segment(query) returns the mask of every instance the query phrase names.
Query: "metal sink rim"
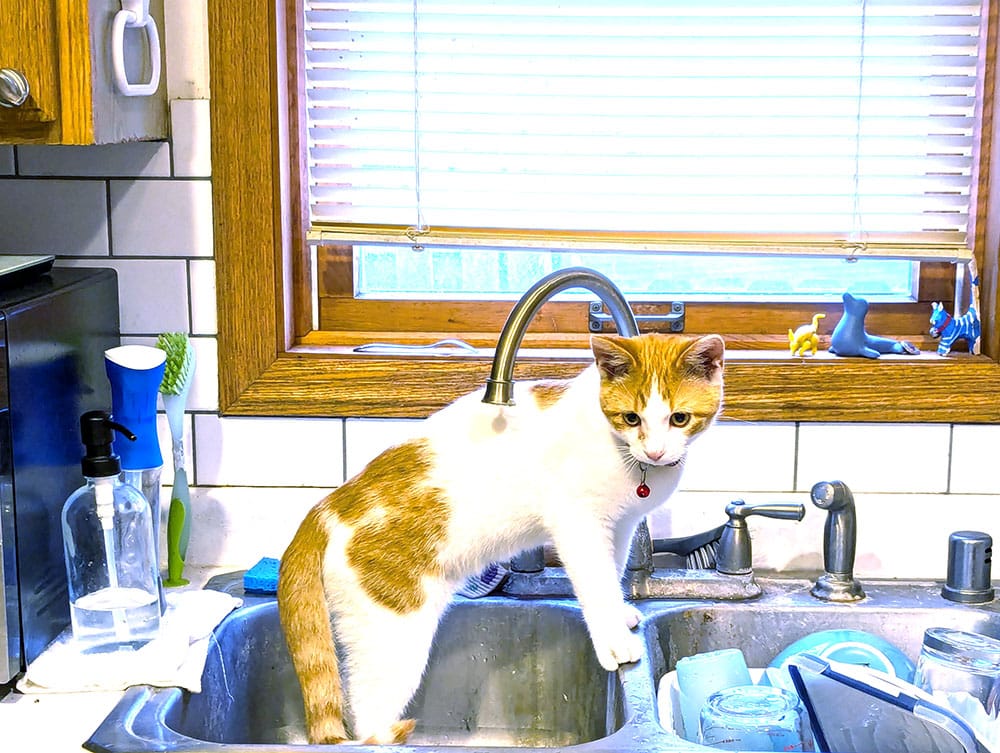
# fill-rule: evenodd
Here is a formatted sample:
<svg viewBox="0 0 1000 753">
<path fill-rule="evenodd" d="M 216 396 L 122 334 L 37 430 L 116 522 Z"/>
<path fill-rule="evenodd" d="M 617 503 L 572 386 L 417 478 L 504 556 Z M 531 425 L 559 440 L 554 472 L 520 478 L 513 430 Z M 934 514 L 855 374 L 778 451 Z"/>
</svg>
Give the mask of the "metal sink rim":
<svg viewBox="0 0 1000 753">
<path fill-rule="evenodd" d="M 659 640 L 657 633 L 663 623 L 682 615 L 751 608 L 758 610 L 818 612 L 836 614 L 838 610 L 862 612 L 924 610 L 969 613 L 983 617 L 1000 630 L 1000 600 L 978 605 L 952 603 L 940 597 L 941 580 L 865 580 L 866 599 L 852 604 L 823 603 L 808 594 L 812 581 L 802 578 L 759 577 L 762 595 L 746 602 L 705 599 L 651 599 L 634 602 L 643 614 L 642 626 L 646 651 L 641 662 L 618 669 L 624 704 L 624 724 L 608 737 L 563 747 L 584 753 L 629 753 L 643 749 L 682 751 L 705 751 L 709 749 L 687 741 L 661 727 L 656 706 L 658 670 L 664 659 L 653 659 Z M 138 753 L 172 751 L 180 753 L 227 753 L 244 750 L 266 753 L 297 751 L 374 751 L 374 747 L 347 745 L 333 746 L 217 743 L 184 736 L 171 729 L 164 719 L 170 707 L 187 691 L 139 686 L 130 689 L 84 745 L 87 750 L 111 753 Z M 427 753 L 432 750 L 442 753 L 466 753 L 472 750 L 542 752 L 563 749 L 548 747 L 408 745 L 394 747 L 401 753 Z M 246 604 L 226 619 L 243 619 L 274 601 L 272 596 L 243 595 Z M 510 598 L 493 596 L 478 601 L 518 602 Z M 214 585 L 234 593 L 242 589 L 220 582 Z M 565 599 L 537 599 L 531 601 L 567 603 Z"/>
</svg>

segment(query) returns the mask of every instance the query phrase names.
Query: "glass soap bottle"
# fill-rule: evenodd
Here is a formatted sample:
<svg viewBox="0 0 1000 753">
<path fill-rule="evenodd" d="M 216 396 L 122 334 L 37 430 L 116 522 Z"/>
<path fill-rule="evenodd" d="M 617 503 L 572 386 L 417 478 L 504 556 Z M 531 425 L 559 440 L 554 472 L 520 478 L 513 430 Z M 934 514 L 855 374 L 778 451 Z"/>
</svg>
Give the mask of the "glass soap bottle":
<svg viewBox="0 0 1000 753">
<path fill-rule="evenodd" d="M 121 464 L 111 448 L 115 430 L 130 438 L 135 437 L 127 428 L 114 422 L 106 411 L 91 411 L 80 416 L 81 434 L 86 451 L 81 464 L 86 483 L 66 499 L 62 513 L 62 525 L 73 636 L 85 651 L 110 651 L 140 647 L 157 636 L 160 622 L 159 593 L 159 575 L 156 563 L 151 509 L 143 493 L 120 480 Z"/>
</svg>

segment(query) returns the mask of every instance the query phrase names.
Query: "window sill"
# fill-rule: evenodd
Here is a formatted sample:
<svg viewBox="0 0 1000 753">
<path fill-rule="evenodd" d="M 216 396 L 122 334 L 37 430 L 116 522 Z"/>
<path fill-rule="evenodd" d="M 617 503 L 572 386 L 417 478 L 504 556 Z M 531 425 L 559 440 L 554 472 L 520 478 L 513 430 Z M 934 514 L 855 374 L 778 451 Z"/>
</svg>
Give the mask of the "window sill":
<svg viewBox="0 0 1000 753">
<path fill-rule="evenodd" d="M 956 353 L 943 358 L 929 352 L 916 356 L 884 356 L 875 360 L 837 357 L 825 352 L 804 359 L 779 351 L 730 350 L 727 355 L 724 418 L 745 421 L 911 422 L 972 423 L 1000 422 L 1000 366 L 985 356 Z M 306 345 L 278 354 L 222 411 L 228 415 L 309 416 L 423 418 L 465 393 L 483 386 L 490 370 L 492 351 L 457 355 L 354 354 L 349 348 L 322 348 Z M 573 377 L 590 361 L 589 350 L 559 349 L 522 352 L 515 369 L 515 379 Z"/>
</svg>

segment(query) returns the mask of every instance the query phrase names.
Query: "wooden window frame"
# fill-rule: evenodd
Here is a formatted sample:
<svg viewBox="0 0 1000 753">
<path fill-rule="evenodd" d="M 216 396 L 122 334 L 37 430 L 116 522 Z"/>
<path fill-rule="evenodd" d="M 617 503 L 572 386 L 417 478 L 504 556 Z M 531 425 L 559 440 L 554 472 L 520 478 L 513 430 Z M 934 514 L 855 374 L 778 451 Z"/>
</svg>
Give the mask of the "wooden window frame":
<svg viewBox="0 0 1000 753">
<path fill-rule="evenodd" d="M 304 208 L 295 200 L 302 163 L 294 129 L 286 128 L 286 86 L 300 85 L 300 72 L 286 69 L 285 28 L 295 40 L 295 0 L 248 0 L 239 4 L 209 0 L 213 190 L 219 331 L 219 403 L 223 415 L 375 417 L 424 417 L 464 393 L 483 385 L 491 367 L 489 356 L 388 356 L 351 352 L 359 340 L 383 339 L 369 331 L 313 332 L 311 309 L 295 305 L 293 290 L 308 288 L 312 272 L 302 233 Z M 996 91 L 995 60 L 997 25 L 996 3 L 989 3 L 986 43 L 991 51 L 984 76 L 984 131 L 974 232 L 983 324 L 982 355 L 957 354 L 944 359 L 928 353 L 913 357 L 839 358 L 823 352 L 812 358 L 792 358 L 786 351 L 753 349 L 753 337 L 726 337 L 740 347 L 727 353 L 725 418 L 755 421 L 811 421 L 1000 423 L 1000 333 L 997 326 L 1000 225 L 1000 158 L 988 159 L 1000 137 L 992 112 Z M 518 360 L 515 378 L 572 376 L 590 360 L 581 335 L 536 337 L 525 344 L 550 346 Z M 268 20 L 248 25 L 247 19 Z"/>
</svg>

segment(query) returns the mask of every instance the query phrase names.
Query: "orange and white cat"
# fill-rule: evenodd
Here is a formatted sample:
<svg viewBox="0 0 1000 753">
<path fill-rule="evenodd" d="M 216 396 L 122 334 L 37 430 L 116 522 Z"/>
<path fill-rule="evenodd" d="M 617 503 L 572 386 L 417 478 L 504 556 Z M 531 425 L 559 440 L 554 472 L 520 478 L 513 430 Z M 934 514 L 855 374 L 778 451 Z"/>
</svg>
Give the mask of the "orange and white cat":
<svg viewBox="0 0 1000 753">
<path fill-rule="evenodd" d="M 722 338 L 650 334 L 632 338 L 593 336 L 595 363 L 571 380 L 516 383 L 512 408 L 483 404 L 481 391 L 458 399 L 423 422 L 421 436 L 389 449 L 309 511 L 281 560 L 278 593 L 280 618 L 304 699 L 309 742 L 403 743 L 415 724 L 400 718 L 421 680 L 436 628 L 456 589 L 490 563 L 505 561 L 520 551 L 552 542 L 571 581 L 600 663 L 607 671 L 640 658 L 639 611 L 624 601 L 620 580 L 634 531 L 641 519 L 668 498 L 677 486 L 690 442 L 710 425 L 722 406 L 724 346 Z"/>
</svg>

